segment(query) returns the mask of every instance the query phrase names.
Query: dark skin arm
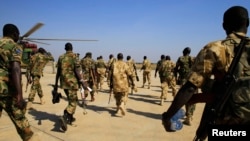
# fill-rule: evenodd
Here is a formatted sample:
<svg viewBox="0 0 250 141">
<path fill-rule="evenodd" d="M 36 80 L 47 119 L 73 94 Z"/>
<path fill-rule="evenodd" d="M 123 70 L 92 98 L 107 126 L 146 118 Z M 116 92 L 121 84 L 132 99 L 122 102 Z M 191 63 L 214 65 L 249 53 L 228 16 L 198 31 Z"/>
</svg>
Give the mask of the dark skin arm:
<svg viewBox="0 0 250 141">
<path fill-rule="evenodd" d="M 167 111 L 162 114 L 162 123 L 166 131 L 170 132 L 173 130 L 170 130 L 170 124 L 171 126 L 170 120 L 179 109 L 186 104 L 197 91 L 197 87 L 192 84 L 192 83 L 188 81 L 188 82 L 185 83 L 178 92 L 171 105 Z"/>
<path fill-rule="evenodd" d="M 10 64 L 11 70 L 10 68 L 11 72 L 11 80 L 10 80 L 14 86 L 16 90 L 16 94 L 15 92 L 13 96 L 14 97 L 17 103 L 16 103 L 18 107 L 22 109 L 25 108 L 25 102 L 23 98 L 22 88 L 21 81 L 21 73 L 20 62 L 19 62 L 13 61 L 15 62 L 11 62 Z"/>
<path fill-rule="evenodd" d="M 84 81 L 80 73 L 80 68 L 75 68 L 74 71 L 78 80 L 79 80 L 82 85 L 82 87 L 86 90 L 87 90 L 88 84 L 86 81 Z"/>
</svg>

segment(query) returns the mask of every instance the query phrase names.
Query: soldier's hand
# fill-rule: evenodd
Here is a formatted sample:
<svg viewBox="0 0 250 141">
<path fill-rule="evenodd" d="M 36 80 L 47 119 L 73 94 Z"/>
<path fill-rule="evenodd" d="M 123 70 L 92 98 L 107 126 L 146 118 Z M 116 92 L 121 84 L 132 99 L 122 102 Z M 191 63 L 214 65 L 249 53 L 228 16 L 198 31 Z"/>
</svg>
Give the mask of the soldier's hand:
<svg viewBox="0 0 250 141">
<path fill-rule="evenodd" d="M 162 123 L 164 127 L 165 131 L 170 132 L 174 132 L 174 130 L 171 130 L 171 124 L 170 120 L 167 116 L 166 112 L 165 111 L 162 115 Z"/>
<path fill-rule="evenodd" d="M 84 90 L 88 90 L 88 87 L 87 89 L 88 85 L 88 82 L 83 80 L 84 79 L 80 80 L 81 83 Z"/>
<path fill-rule="evenodd" d="M 22 96 L 19 96 L 19 95 L 15 98 L 16 100 L 16 106 L 21 109 L 24 109 L 26 107 L 26 103 Z"/>
</svg>

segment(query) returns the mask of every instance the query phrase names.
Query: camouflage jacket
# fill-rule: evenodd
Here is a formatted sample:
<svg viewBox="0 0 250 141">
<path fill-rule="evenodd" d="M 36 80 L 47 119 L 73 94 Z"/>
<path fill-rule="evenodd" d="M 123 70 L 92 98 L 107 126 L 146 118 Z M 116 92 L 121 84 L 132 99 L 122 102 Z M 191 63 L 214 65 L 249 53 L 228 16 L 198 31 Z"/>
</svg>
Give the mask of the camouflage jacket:
<svg viewBox="0 0 250 141">
<path fill-rule="evenodd" d="M 51 59 L 51 57 L 45 54 L 44 54 L 37 52 L 39 53 L 34 54 L 31 58 L 31 60 L 29 66 L 30 74 L 33 76 L 42 76 L 43 74 L 43 70 L 46 65 Z"/>
<path fill-rule="evenodd" d="M 146 72 L 150 72 L 151 70 L 151 62 L 147 59 L 143 60 L 141 71 L 142 70 L 144 70 Z"/>
<path fill-rule="evenodd" d="M 128 65 L 126 64 L 127 63 L 121 60 L 117 60 L 119 61 L 114 62 L 112 66 L 111 67 L 111 75 L 113 87 L 113 91 L 114 93 L 119 92 L 128 92 L 129 87 L 128 86 L 128 76 L 132 76 L 132 74 L 131 70 L 130 70 Z"/>
<path fill-rule="evenodd" d="M 136 69 L 135 71 L 136 67 L 135 63 L 133 59 L 131 59 L 126 62 L 129 67 L 130 71 L 132 72 L 133 76 L 135 76 L 135 73 Z"/>
<path fill-rule="evenodd" d="M 20 62 L 21 65 L 22 51 L 23 51 L 20 45 L 16 44 L 11 38 L 3 37 L 5 38 L 0 39 L 0 76 L 0 95 L 2 96 L 6 96 L 10 94 L 10 90 L 14 90 L 12 89 L 10 89 L 9 85 L 10 85 L 9 81 L 10 71 L 10 62 L 14 61 L 19 62 Z"/>
<path fill-rule="evenodd" d="M 77 60 L 77 55 L 71 51 L 67 51 L 67 52 L 59 57 L 57 65 L 58 69 L 61 71 L 60 76 L 60 87 L 63 89 L 78 89 L 79 87 L 77 78 L 74 71 L 75 68 L 80 68 L 80 63 L 78 58 Z"/>
<path fill-rule="evenodd" d="M 175 63 L 173 61 L 169 60 L 166 60 L 162 61 L 162 62 L 159 68 L 159 74 L 162 80 L 168 80 L 173 79 L 174 76 L 173 71 L 175 67 Z"/>
<path fill-rule="evenodd" d="M 95 62 L 92 58 L 86 57 L 87 58 L 82 58 L 80 62 L 81 68 L 82 68 L 83 78 L 86 80 L 92 80 L 92 74 L 94 78 L 95 73 L 96 75 L 95 70 L 96 70 L 95 67 L 96 63 Z"/>
</svg>

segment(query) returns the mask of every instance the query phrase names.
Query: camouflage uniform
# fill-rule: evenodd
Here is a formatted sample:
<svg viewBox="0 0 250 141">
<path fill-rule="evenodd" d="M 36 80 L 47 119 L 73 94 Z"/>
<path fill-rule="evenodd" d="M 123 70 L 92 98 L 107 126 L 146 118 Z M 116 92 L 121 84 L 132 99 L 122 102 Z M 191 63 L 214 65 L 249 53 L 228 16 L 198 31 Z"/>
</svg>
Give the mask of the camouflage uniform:
<svg viewBox="0 0 250 141">
<path fill-rule="evenodd" d="M 135 83 L 136 77 L 136 72 L 135 67 L 136 69 L 135 63 L 133 59 L 128 59 L 130 60 L 126 60 L 128 61 L 126 62 L 129 67 L 130 71 L 131 69 L 132 74 L 132 78 Z M 131 89 L 131 93 L 132 95 L 134 90 L 136 93 L 137 89 L 136 87 L 132 88 L 132 83 L 129 79 L 128 81 L 129 82 L 128 85 Z"/>
<path fill-rule="evenodd" d="M 187 77 L 191 70 L 191 67 L 194 61 L 194 58 L 188 55 L 184 55 L 180 57 L 179 57 L 176 64 L 176 68 L 175 68 L 176 70 L 179 74 L 177 82 L 178 81 L 179 81 L 181 86 L 187 81 Z M 191 122 L 193 114 L 195 110 L 196 105 L 195 104 L 189 105 L 191 104 L 185 104 L 186 114 L 186 118 L 183 123 L 187 125 L 191 125 Z M 198 94 L 198 91 L 197 92 Z"/>
<path fill-rule="evenodd" d="M 44 68 L 49 61 L 51 60 L 51 56 L 46 55 L 48 54 L 43 54 L 39 52 L 35 54 L 31 57 L 31 60 L 29 68 L 30 74 L 32 78 L 32 84 L 30 92 L 28 98 L 29 103 L 28 104 L 28 108 L 32 107 L 31 106 L 31 104 L 34 100 L 34 99 L 36 92 L 37 92 L 40 99 L 41 104 L 44 104 L 43 97 L 43 93 L 42 88 L 40 83 L 40 79 L 43 75 L 43 72 Z"/>
<path fill-rule="evenodd" d="M 60 70 L 60 88 L 64 89 L 64 91 L 67 97 L 68 101 L 68 105 L 65 109 L 63 114 L 68 113 L 69 113 L 72 117 L 75 112 L 77 104 L 78 99 L 77 94 L 77 92 L 79 88 L 79 84 L 76 76 L 74 70 L 76 68 L 80 68 L 80 64 L 79 59 L 78 59 L 76 54 L 71 51 L 66 51 L 66 53 L 60 56 L 57 63 L 58 70 Z"/>
<path fill-rule="evenodd" d="M 106 64 L 102 58 L 102 57 L 98 59 L 96 63 L 97 78 L 97 88 L 103 89 L 104 80 L 106 71 Z M 99 86 L 100 84 L 100 88 Z"/>
<path fill-rule="evenodd" d="M 107 65 L 106 72 L 109 73 L 110 70 L 112 65 L 116 60 L 113 56 L 112 59 L 111 57 L 107 63 Z M 110 85 L 110 78 L 108 74 L 107 80 L 107 83 L 109 87 Z"/>
<path fill-rule="evenodd" d="M 4 109 L 7 113 L 11 119 L 11 120 L 14 124 L 17 131 L 19 135 L 23 140 L 27 140 L 29 138 L 33 135 L 33 133 L 30 129 L 30 125 L 27 118 L 25 116 L 25 107 L 23 110 L 17 107 L 16 104 L 16 100 L 12 96 L 16 93 L 15 88 L 10 81 L 10 77 L 9 79 L 10 74 L 9 70 L 10 64 L 8 64 L 12 61 L 16 61 L 21 63 L 22 53 L 22 48 L 14 42 L 11 38 L 5 37 L 0 40 L 0 57 L 1 55 L 0 64 L 0 110 Z"/>
<path fill-rule="evenodd" d="M 157 62 L 156 67 L 155 74 L 155 78 L 157 76 L 157 72 L 158 72 L 160 80 L 161 84 L 162 83 L 162 79 L 161 81 L 162 75 L 161 77 L 162 71 L 161 73 L 160 67 L 163 61 L 164 62 L 166 60 L 165 57 L 165 55 L 162 55 L 162 59 Z"/>
<path fill-rule="evenodd" d="M 148 89 L 150 89 L 151 79 L 151 63 L 148 59 L 144 59 L 143 61 L 141 70 L 143 70 L 143 83 L 142 87 L 143 89 L 146 82 L 147 80 L 148 82 Z"/>
<path fill-rule="evenodd" d="M 97 87 L 96 89 L 96 73 L 95 64 L 96 64 L 94 60 L 89 56 L 87 54 L 92 55 L 89 53 L 88 52 L 84 58 L 82 58 L 80 62 L 82 70 L 83 78 L 84 80 L 88 82 L 89 86 L 92 90 L 90 93 L 91 97 L 91 101 L 94 101 L 95 99 L 94 95 L 96 91 Z M 84 91 L 85 95 L 85 99 L 88 95 L 89 91 Z"/>
<path fill-rule="evenodd" d="M 116 60 L 118 61 L 114 62 L 111 68 L 110 73 L 111 79 L 112 77 L 113 91 L 114 97 L 116 101 L 116 104 L 117 108 L 116 113 L 118 113 L 120 109 L 123 115 L 125 115 L 125 107 L 127 100 L 129 87 L 128 86 L 128 77 L 129 75 L 132 79 L 132 71 L 130 70 L 128 65 L 122 60 Z"/>
<path fill-rule="evenodd" d="M 176 87 L 175 78 L 173 72 L 174 67 L 175 69 L 175 63 L 173 61 L 169 60 L 163 60 L 159 68 L 161 84 L 162 91 L 160 99 L 161 97 L 161 101 L 160 104 L 161 106 L 166 98 L 167 100 L 168 88 L 170 87 L 172 90 L 172 96 L 175 96 L 176 92 L 176 88 L 174 87 Z"/>
</svg>

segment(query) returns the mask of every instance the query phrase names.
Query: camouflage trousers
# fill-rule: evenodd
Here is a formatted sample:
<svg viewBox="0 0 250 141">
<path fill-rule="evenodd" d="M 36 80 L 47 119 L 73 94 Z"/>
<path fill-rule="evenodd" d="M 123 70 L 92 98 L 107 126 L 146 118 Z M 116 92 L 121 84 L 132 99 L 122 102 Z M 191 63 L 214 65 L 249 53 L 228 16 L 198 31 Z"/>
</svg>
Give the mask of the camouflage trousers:
<svg viewBox="0 0 250 141">
<path fill-rule="evenodd" d="M 67 97 L 68 103 L 67 107 L 65 109 L 68 113 L 73 115 L 75 112 L 78 100 L 77 93 L 77 89 L 75 90 L 64 89 L 64 91 Z"/>
<path fill-rule="evenodd" d="M 175 95 L 177 91 L 176 88 L 176 84 L 174 79 L 172 80 L 163 81 L 161 84 L 161 88 L 162 90 L 161 97 L 159 98 L 163 99 L 167 99 L 167 96 L 169 88 L 173 89 L 172 90 L 172 96 L 176 96 Z"/>
<path fill-rule="evenodd" d="M 106 69 L 104 68 L 102 69 L 98 69 L 97 72 L 98 72 L 97 79 L 97 85 L 98 87 L 97 86 L 98 90 L 100 88 L 102 88 L 103 84 L 104 84 L 105 74 Z M 100 86 L 101 87 L 99 87 L 99 86 Z"/>
<path fill-rule="evenodd" d="M 146 82 L 147 80 L 148 82 L 149 86 L 151 83 L 151 72 L 149 71 L 143 71 L 143 86 Z"/>
<path fill-rule="evenodd" d="M 128 98 L 128 92 L 112 92 L 114 93 L 114 97 L 116 101 L 116 105 L 119 106 L 120 106 L 123 101 L 125 105 L 126 105 Z"/>
<path fill-rule="evenodd" d="M 15 106 L 15 102 L 14 102 L 12 97 L 0 97 L 0 108 L 6 111 L 6 112 L 10 118 L 12 122 L 13 122 L 19 136 L 23 139 L 27 138 L 27 136 L 30 136 L 30 134 L 28 135 L 26 131 L 25 130 L 30 127 L 30 125 L 27 118 L 25 116 L 25 112 L 26 112 L 25 108 L 22 110 Z"/>
<path fill-rule="evenodd" d="M 35 94 L 38 93 L 39 98 L 42 98 L 43 97 L 43 93 L 42 88 L 40 82 L 40 76 L 33 76 L 33 80 L 29 96 L 28 95 L 28 100 L 31 102 L 33 102 L 35 97 Z"/>
</svg>

